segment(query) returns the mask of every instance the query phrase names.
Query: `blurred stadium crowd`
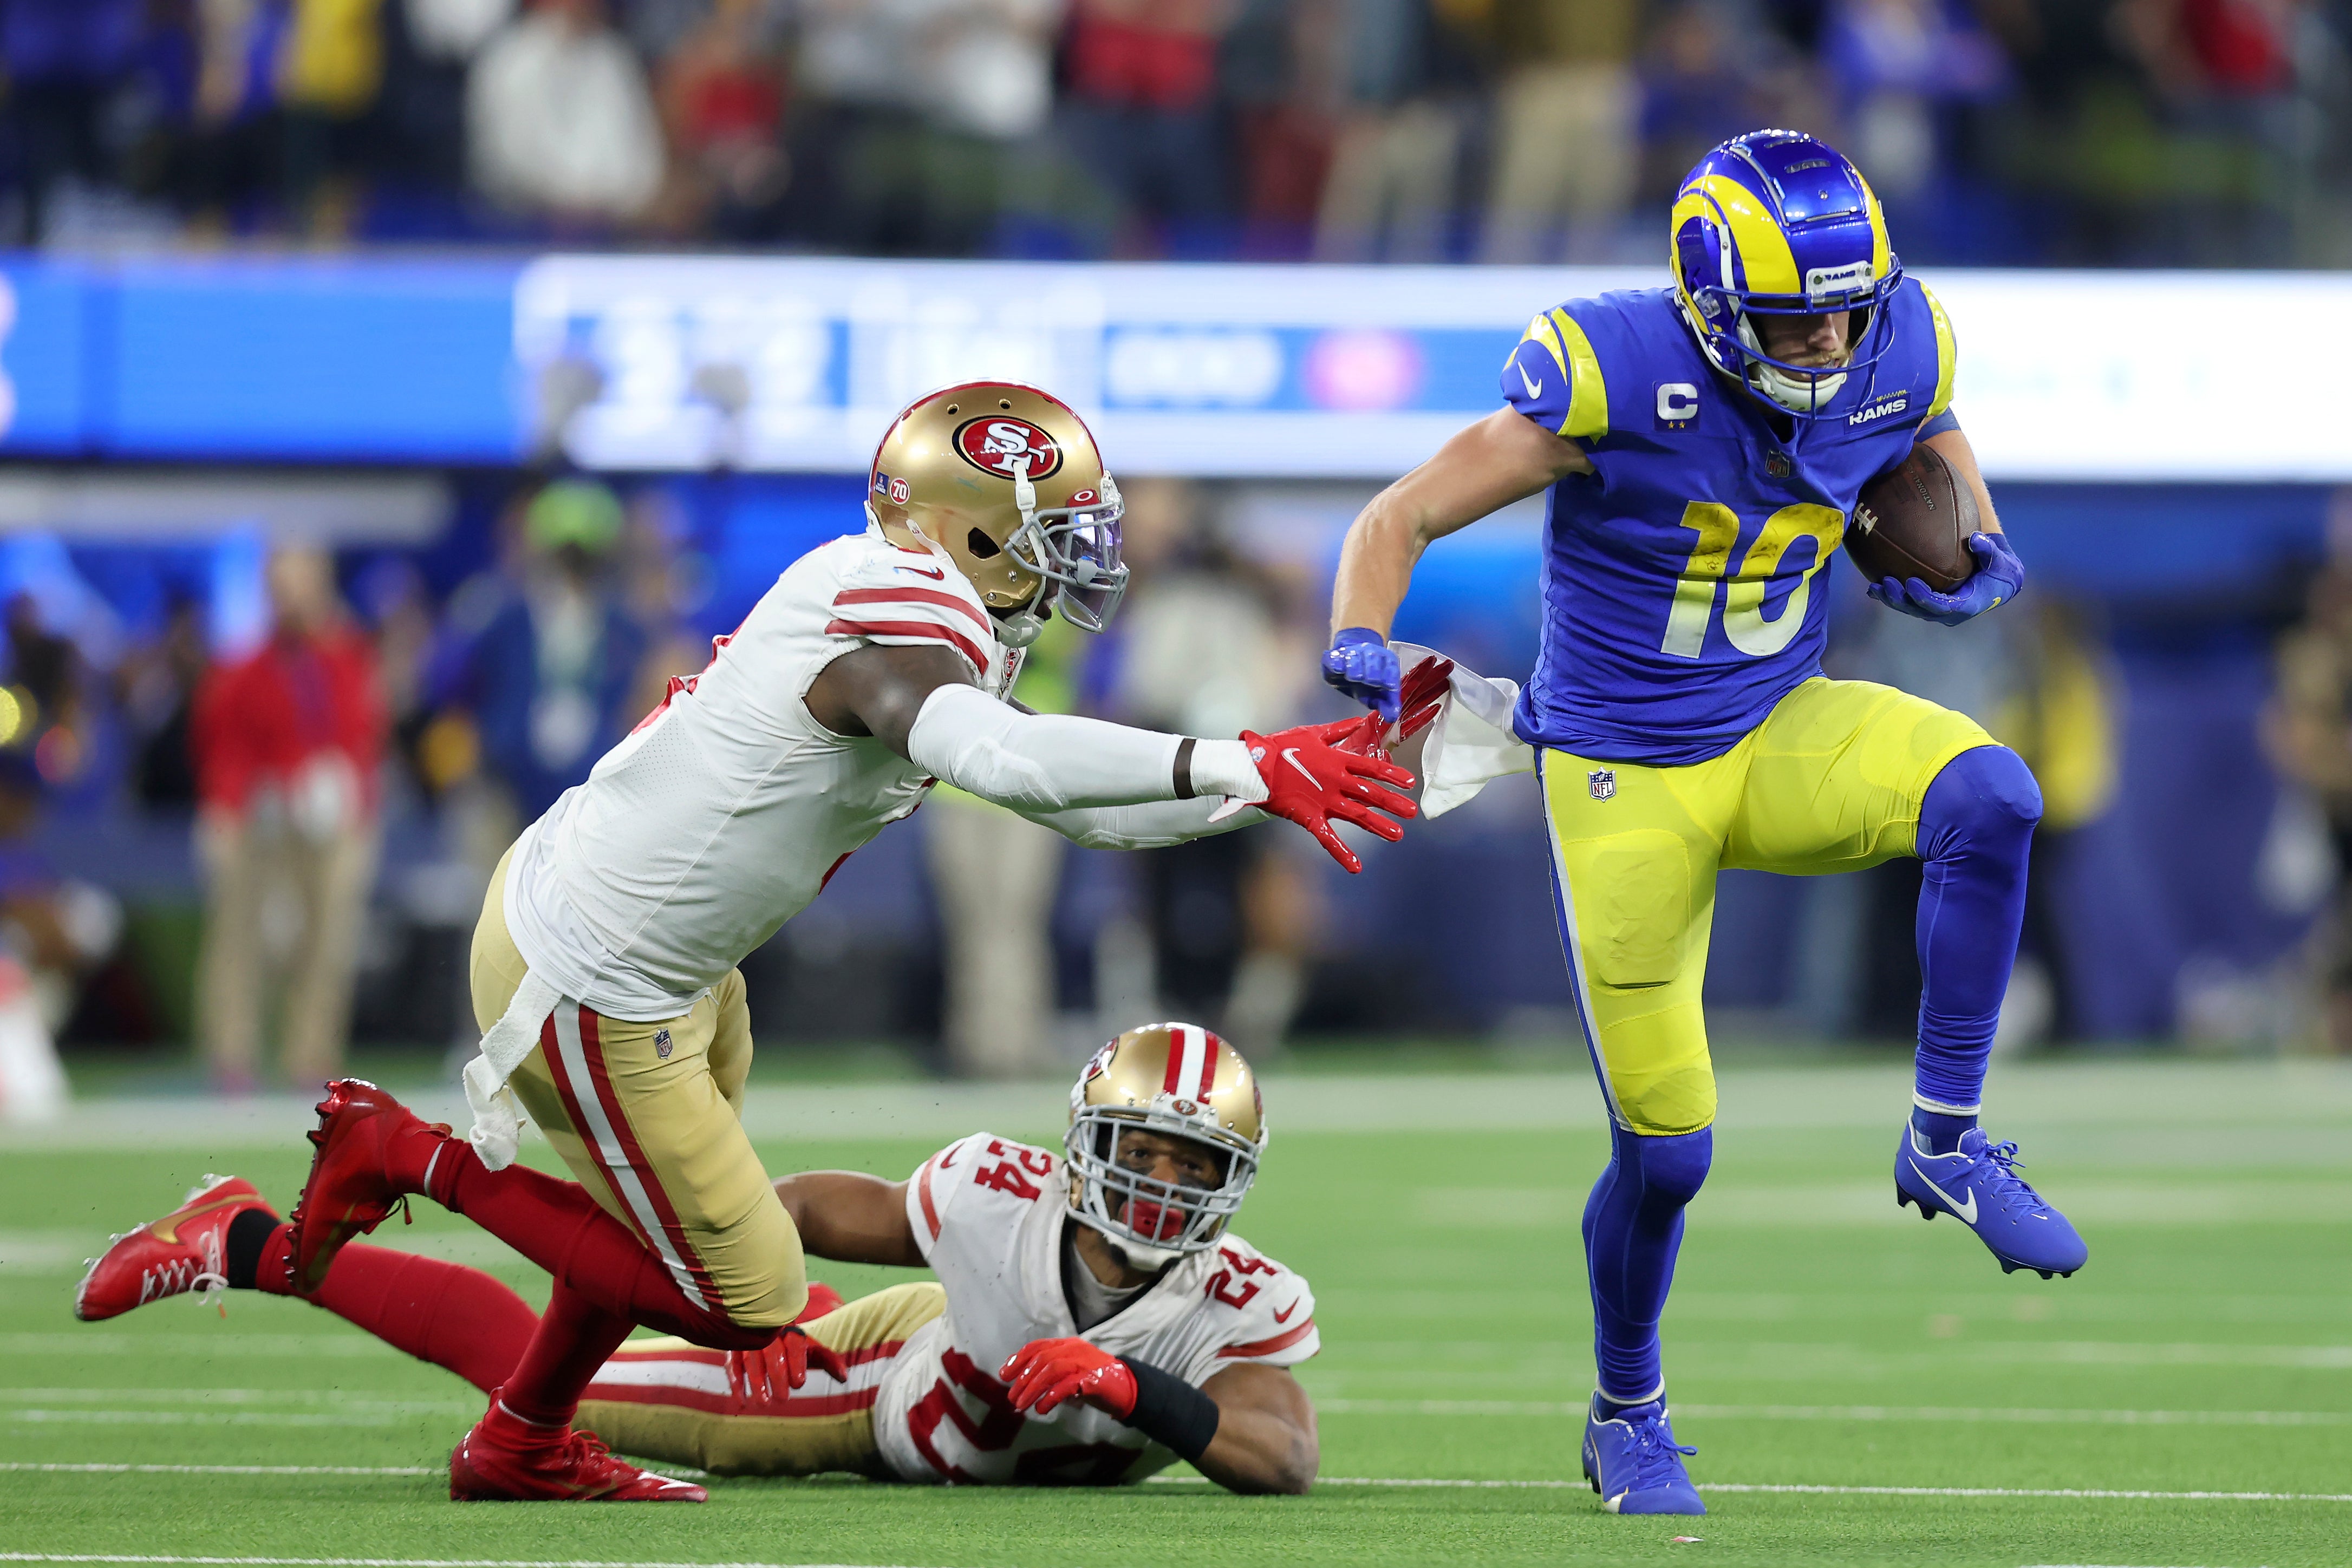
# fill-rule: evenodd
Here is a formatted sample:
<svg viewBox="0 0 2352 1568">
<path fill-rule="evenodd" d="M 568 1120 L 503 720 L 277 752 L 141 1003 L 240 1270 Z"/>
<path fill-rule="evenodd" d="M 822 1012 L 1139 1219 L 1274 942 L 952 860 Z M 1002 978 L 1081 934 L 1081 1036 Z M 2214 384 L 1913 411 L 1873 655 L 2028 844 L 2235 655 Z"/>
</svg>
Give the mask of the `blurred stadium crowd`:
<svg viewBox="0 0 2352 1568">
<path fill-rule="evenodd" d="M 1795 123 L 1830 135 L 1870 170 L 1915 264 L 2337 265 L 2352 255 L 2352 81 L 2347 0 L 6 0 L 0 4 L 0 242 L 77 245 L 261 235 L 327 242 L 654 243 L 801 247 L 869 255 L 1544 260 L 1652 259 L 1657 203 L 1701 150 L 1757 123 Z"/>
<path fill-rule="evenodd" d="M 492 869 L 512 838 L 706 658 L 712 615 L 735 616 L 766 583 L 737 584 L 719 605 L 688 524 L 658 485 L 623 499 L 601 482 L 571 478 L 515 486 L 488 524 L 491 555 L 436 591 L 449 564 L 399 552 L 254 546 L 245 624 L 206 551 L 177 564 L 152 550 L 68 550 L 41 535 L 0 540 L 7 642 L 0 655 L 0 1036 L 13 1003 L 68 1044 L 196 1044 L 210 1083 L 227 1092 L 331 1076 L 352 1035 L 406 1046 L 472 1043 L 466 944 Z M 1106 1013 L 1213 1015 L 1273 1049 L 1302 1003 L 1318 930 L 1315 852 L 1254 831 L 1141 857 L 1092 856 L 1094 892 L 1067 890 L 1061 838 L 943 789 L 908 832 L 884 835 L 789 942 L 749 963 L 765 1027 L 795 1039 L 942 1038 L 945 1065 L 969 1074 L 1017 1075 L 1089 1047 L 1096 1026 L 1085 993 Z M 1055 622 L 1034 652 L 1018 695 L 1038 711 L 1087 711 L 1203 735 L 1281 727 L 1317 696 L 1318 583 L 1226 549 L 1192 485 L 1138 479 L 1129 488 L 1129 550 L 1139 587 L 1104 644 Z M 899 930 L 911 903 L 922 936 L 856 946 L 859 927 Z M 1076 1009 L 1056 950 L 1076 949 Z"/>
<path fill-rule="evenodd" d="M 711 535 L 708 503 L 734 481 L 543 479 L 512 473 L 467 482 L 447 535 L 430 548 L 68 544 L 39 533 L 0 538 L 0 1113 L 13 1017 L 73 1047 L 197 1047 L 205 1079 L 225 1091 L 319 1078 L 351 1041 L 471 1049 L 467 944 L 491 869 L 511 838 L 693 669 L 790 555 L 855 522 L 857 480 L 808 480 L 798 513 L 763 513 L 756 562 Z M 1952 632 L 1876 612 L 1841 570 L 1828 672 L 1898 685 L 1976 716 L 2033 766 L 2045 797 L 2023 957 L 2004 1018 L 2004 1044 L 2182 1038 L 2228 1049 L 2352 1046 L 2352 928 L 2333 910 L 2351 853 L 2352 512 L 2339 507 L 2327 565 L 2308 588 L 2281 582 L 2201 622 L 2170 599 L 2101 601 L 2070 590 L 2062 553 L 2018 611 Z M 846 863 L 824 897 L 744 965 L 763 1040 L 785 1046 L 892 1040 L 930 1065 L 971 1075 L 1017 1074 L 1077 1056 L 1108 1021 L 1164 1012 L 1207 1019 L 1270 1056 L 1287 1034 L 1495 1039 L 1557 1051 L 1574 1040 L 1536 831 L 1534 791 L 1496 787 L 1469 810 L 1416 828 L 1349 879 L 1297 836 L 1265 829 L 1138 855 L 1087 851 L 947 789 Z M 1053 627 L 1018 691 L 1028 705 L 1211 736 L 1334 716 L 1345 707 L 1314 678 L 1332 546 L 1365 491 L 1136 479 L 1127 486 L 1135 593 L 1104 638 Z M 1919 871 L 1906 859 L 1855 878 L 1724 878 L 1708 989 L 1724 1035 L 1902 1041 L 1917 1001 L 1909 925 Z M 1495 671 L 1525 669 L 1535 632 L 1531 518 L 1504 517 L 1427 570 L 1401 631 Z M 2050 535 L 2028 490 L 2013 493 L 2027 535 Z"/>
</svg>

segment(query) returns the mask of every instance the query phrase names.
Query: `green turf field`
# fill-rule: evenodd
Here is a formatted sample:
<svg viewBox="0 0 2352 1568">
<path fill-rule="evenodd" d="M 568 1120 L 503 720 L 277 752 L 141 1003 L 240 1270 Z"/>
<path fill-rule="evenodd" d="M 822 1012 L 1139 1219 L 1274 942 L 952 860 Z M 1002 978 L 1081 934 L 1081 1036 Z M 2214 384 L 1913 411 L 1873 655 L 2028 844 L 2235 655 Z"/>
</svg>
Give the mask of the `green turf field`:
<svg viewBox="0 0 2352 1568">
<path fill-rule="evenodd" d="M 1314 1281 L 1326 1351 L 1301 1374 L 1321 1406 L 1324 1481 L 1307 1499 L 1238 1500 L 1186 1479 L 1112 1493 L 945 1491 L 850 1482 L 717 1481 L 704 1508 L 449 1505 L 438 1468 L 479 1406 L 472 1391 L 297 1302 L 236 1295 L 226 1321 L 184 1299 L 89 1327 L 70 1321 L 71 1286 L 106 1232 L 166 1209 L 206 1169 L 232 1170 L 291 1200 L 307 1151 L 197 1106 L 81 1115 L 65 1135 L 0 1141 L 0 1561 L 571 1564 L 1008 1564 L 1360 1562 L 2092 1564 L 2345 1564 L 2352 1550 L 2352 1073 L 2313 1067 L 2132 1062 L 2000 1071 L 1993 1130 L 2024 1138 L 2029 1175 L 2073 1213 L 2092 1244 L 2090 1267 L 2067 1282 L 2004 1275 L 1958 1223 L 1896 1213 L 1887 1175 L 1905 1076 L 1871 1068 L 1727 1071 L 1716 1171 L 1694 1214 L 1665 1334 L 1677 1427 L 1714 1512 L 1704 1521 L 1613 1519 L 1576 1479 L 1580 1407 L 1591 1378 L 1576 1217 L 1606 1144 L 1582 1080 L 1566 1076 L 1278 1078 L 1266 1092 L 1276 1141 L 1240 1229 Z M 903 1175 L 957 1127 L 1050 1135 L 1058 1087 L 958 1096 L 954 1089 L 836 1086 L 818 1139 L 779 1102 L 754 1126 L 802 1128 L 762 1143 L 772 1169 L 834 1164 Z M 530 1294 L 536 1287 L 481 1235 L 435 1210 L 377 1238 L 490 1265 Z M 885 1281 L 882 1270 L 817 1270 L 853 1294 Z"/>
</svg>

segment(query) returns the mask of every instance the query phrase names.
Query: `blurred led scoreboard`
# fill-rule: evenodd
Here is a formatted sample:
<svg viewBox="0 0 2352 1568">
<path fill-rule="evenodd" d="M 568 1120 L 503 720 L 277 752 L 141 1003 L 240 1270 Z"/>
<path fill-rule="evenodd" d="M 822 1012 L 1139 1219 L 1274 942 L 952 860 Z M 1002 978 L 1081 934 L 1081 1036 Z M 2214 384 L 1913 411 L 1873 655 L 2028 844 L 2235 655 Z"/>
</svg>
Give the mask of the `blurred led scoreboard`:
<svg viewBox="0 0 2352 1568">
<path fill-rule="evenodd" d="M 1031 381 L 1057 392 L 1091 418 L 1118 471 L 1243 477 L 1385 477 L 1426 456 L 1453 429 L 1496 406 L 1499 367 L 1529 316 L 1562 298 L 1663 281 L 1649 269 L 1087 265 L 556 256 L 526 262 L 364 257 L 0 261 L 0 455 L 180 461 L 496 465 L 553 453 L 592 469 L 858 471 L 889 414 L 929 387 L 981 375 Z M 1990 472 L 2020 480 L 2352 480 L 2352 423 L 2335 368 L 2352 361 L 2352 277 L 2321 274 L 1952 272 L 1927 275 L 1955 320 L 1963 351 L 1955 404 Z"/>
</svg>

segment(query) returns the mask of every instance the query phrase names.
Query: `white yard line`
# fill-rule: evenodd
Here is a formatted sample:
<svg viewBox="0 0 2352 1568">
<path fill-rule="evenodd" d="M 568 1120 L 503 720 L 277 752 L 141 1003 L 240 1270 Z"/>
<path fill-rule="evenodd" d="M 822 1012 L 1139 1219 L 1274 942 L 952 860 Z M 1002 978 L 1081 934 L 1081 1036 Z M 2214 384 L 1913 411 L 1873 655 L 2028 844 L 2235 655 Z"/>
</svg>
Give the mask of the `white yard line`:
<svg viewBox="0 0 2352 1568">
<path fill-rule="evenodd" d="M 2352 1413 L 2327 1411 L 2208 1411 L 1844 1406 L 1793 1406 L 1676 1405 L 1672 1413 L 1682 1417 L 1730 1420 L 2183 1426 L 2274 1427 L 2328 1427 L 2352 1425 Z M 1316 1400 L 1318 1414 L 1495 1416 L 1582 1417 L 1587 1410 L 1583 1401 L 1544 1402 L 1334 1398 Z"/>
<path fill-rule="evenodd" d="M 298 1475 L 388 1476 L 437 1476 L 446 1474 L 446 1468 L 411 1467 L 301 1466 L 146 1463 L 92 1463 L 0 1461 L 0 1472 L 111 1474 Z"/>
<path fill-rule="evenodd" d="M 285 1389 L 120 1386 L 112 1387 L 0 1387 L 0 1403 L 83 1405 L 307 1405 L 407 1412 L 436 1410 L 461 1404 L 469 1408 L 479 1406 L 478 1398 L 469 1402 L 384 1399 L 341 1389 L 297 1388 Z"/>
<path fill-rule="evenodd" d="M 0 1412 L 0 1424 L 39 1425 L 207 1427 L 244 1427 L 331 1429 L 388 1427 L 422 1415 L 447 1416 L 473 1411 L 478 1406 L 439 1403 L 420 1404 L 406 1409 L 374 1410 L 349 1409 L 330 1412 L 196 1411 L 84 1408 L 77 1409 L 26 1409 Z"/>
<path fill-rule="evenodd" d="M 1995 1063 L 1989 1101 L 2003 1109 L 1995 1124 L 2001 1132 L 2114 1127 L 2144 1140 L 2154 1124 L 2262 1136 L 2340 1124 L 2352 1115 L 2352 1071 L 2334 1061 L 2134 1062 Z M 1556 1064 L 1526 1072 L 1275 1075 L 1266 1087 L 1290 1132 L 1493 1132 L 1503 1130 L 1601 1129 L 1601 1098 L 1579 1054 L 1563 1050 Z M 753 1086 L 741 1118 L 754 1138 L 782 1140 L 892 1138 L 933 1144 L 984 1125 L 1018 1134 L 1053 1130 L 1038 1114 L 1059 1091 L 1041 1084 L 967 1085 L 919 1082 Z M 78 1102 L 52 1126 L 0 1129 L 0 1150 L 173 1148 L 224 1156 L 236 1148 L 291 1146 L 315 1122 L 311 1095 L 236 1100 L 137 1098 Z M 1892 1133 L 1908 1103 L 1913 1083 L 1908 1067 L 1834 1065 L 1746 1069 L 1733 1063 L 1719 1071 L 1725 1122 L 1748 1129 L 1881 1128 Z M 466 1106 L 453 1087 L 403 1095 L 425 1119 L 464 1121 Z"/>
<path fill-rule="evenodd" d="M 0 1563 L 223 1565 L 226 1568 L 854 1568 L 840 1564 L 722 1563 L 565 1559 L 532 1560 L 184 1555 L 89 1553 L 61 1554 L 0 1552 Z"/>
<path fill-rule="evenodd" d="M 2352 1502 L 2352 1493 L 2336 1493 L 2101 1489 L 2034 1489 L 1814 1485 L 1778 1483 L 1703 1483 L 1701 1491 L 1731 1494 L 2226 1501 Z M 98 1563 L 283 1565 L 287 1568 L 804 1568 L 808 1565 L 612 1563 L 564 1560 L 545 1561 L 61 1555 L 0 1552 L 0 1562 Z M 421 1476 L 443 1474 L 439 1469 L 409 1467 L 253 1466 L 179 1464 L 98 1464 L 0 1462 L 0 1472 L 138 1474 Z M 1319 1477 L 1318 1486 L 1442 1490 L 1588 1490 L 1583 1479 Z M 1163 1475 L 1149 1478 L 1153 1484 L 1209 1485 L 1204 1477 Z"/>
<path fill-rule="evenodd" d="M 2032 1489 L 1865 1486 L 1703 1482 L 1697 1489 L 1706 1493 L 1864 1496 L 2227 1501 L 2352 1502 L 2352 1493 L 2308 1493 L 2100 1489 Z M 1324 1477 L 1318 1477 L 1317 1486 L 1412 1489 L 1588 1490 L 1589 1483 L 1583 1479 L 1521 1479 Z M 1154 1476 L 1151 1482 L 1207 1484 L 1205 1478 Z"/>
</svg>

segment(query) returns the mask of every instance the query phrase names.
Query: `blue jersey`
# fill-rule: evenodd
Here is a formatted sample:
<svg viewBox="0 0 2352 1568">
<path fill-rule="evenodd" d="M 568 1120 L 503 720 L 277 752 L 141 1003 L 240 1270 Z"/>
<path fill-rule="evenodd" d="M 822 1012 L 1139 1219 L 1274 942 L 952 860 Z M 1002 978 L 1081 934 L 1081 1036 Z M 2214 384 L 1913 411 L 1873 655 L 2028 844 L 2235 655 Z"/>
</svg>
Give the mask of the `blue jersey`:
<svg viewBox="0 0 2352 1568">
<path fill-rule="evenodd" d="M 1891 302 L 1893 345 L 1869 373 L 1850 375 L 1819 419 L 1772 418 L 1758 397 L 1729 381 L 1701 354 L 1670 289 L 1623 291 L 1567 303 L 1536 318 L 1503 370 L 1503 390 L 1513 408 L 1579 443 L 1597 472 L 1564 477 L 1547 497 L 1541 651 L 1514 717 L 1521 739 L 1584 756 L 1658 766 L 1685 766 L 1723 754 L 1756 727 L 1790 690 L 1818 673 L 1826 634 L 1825 572 L 1863 486 L 1904 459 L 1924 423 L 1945 413 L 1957 355 L 1943 310 L 1921 285 L 1907 279 Z"/>
</svg>

